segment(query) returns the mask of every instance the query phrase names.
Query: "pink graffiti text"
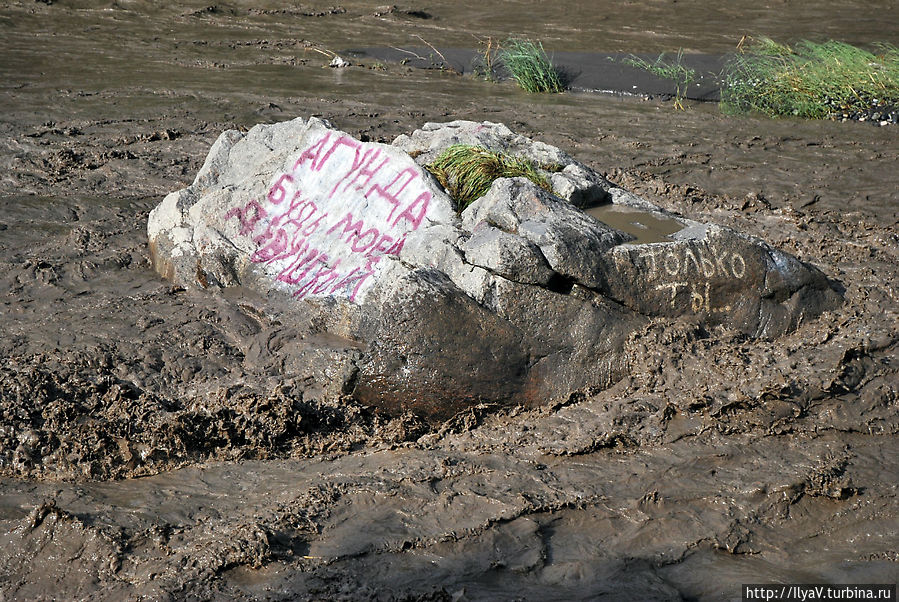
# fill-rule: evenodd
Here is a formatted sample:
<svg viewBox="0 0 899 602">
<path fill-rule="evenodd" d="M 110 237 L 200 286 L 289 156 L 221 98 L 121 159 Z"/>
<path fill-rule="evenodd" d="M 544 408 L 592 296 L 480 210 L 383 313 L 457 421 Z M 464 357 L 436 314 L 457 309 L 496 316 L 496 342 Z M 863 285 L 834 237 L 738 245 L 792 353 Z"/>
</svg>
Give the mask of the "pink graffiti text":
<svg viewBox="0 0 899 602">
<path fill-rule="evenodd" d="M 432 194 L 422 187 L 411 186 L 421 177 L 416 168 L 389 169 L 391 161 L 378 147 L 365 148 L 363 144 L 347 136 L 335 137 L 329 132 L 302 152 L 290 172 L 280 174 L 267 192 L 264 205 L 253 198 L 242 207 L 230 209 L 225 215 L 226 220 L 237 218 L 239 235 L 251 238 L 255 248 L 250 258 L 252 262 L 272 266 L 276 271 L 275 280 L 291 286 L 295 298 L 343 292 L 352 302 L 362 287 L 375 273 L 375 267 L 384 256 L 398 256 L 404 246 L 407 233 L 418 229 L 426 217 Z M 347 170 L 339 176 L 324 199 L 309 198 L 300 188 L 303 172 L 320 172 L 337 153 L 352 153 Z M 375 216 L 355 215 L 350 210 L 325 229 L 329 214 L 321 209 L 333 196 L 361 195 L 371 203 L 368 207 L 381 207 Z M 336 240 L 340 242 L 337 252 L 333 251 Z M 321 249 L 331 249 L 332 256 Z"/>
</svg>

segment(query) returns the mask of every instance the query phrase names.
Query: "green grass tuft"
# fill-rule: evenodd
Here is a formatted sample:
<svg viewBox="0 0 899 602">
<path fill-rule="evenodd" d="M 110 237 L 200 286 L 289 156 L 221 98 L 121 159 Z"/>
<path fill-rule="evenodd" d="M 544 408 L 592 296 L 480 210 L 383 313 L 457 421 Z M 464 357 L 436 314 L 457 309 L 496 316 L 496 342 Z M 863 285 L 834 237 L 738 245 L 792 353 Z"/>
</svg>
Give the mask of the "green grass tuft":
<svg viewBox="0 0 899 602">
<path fill-rule="evenodd" d="M 504 177 L 526 177 L 545 190 L 552 191 L 550 183 L 538 170 L 538 166 L 529 160 L 491 151 L 483 147 L 459 144 L 448 147 L 429 165 L 425 166 L 438 180 L 456 203 L 458 212 L 462 212 L 468 205 L 488 192 L 492 184 L 496 179 Z"/>
<path fill-rule="evenodd" d="M 541 43 L 517 39 L 508 39 L 503 44 L 498 57 L 509 71 L 512 77 L 521 88 L 532 93 L 561 93 L 564 89 L 564 83 L 559 72 L 546 55 Z"/>
<path fill-rule="evenodd" d="M 761 113 L 772 117 L 795 116 L 812 119 L 835 118 L 845 112 L 869 111 L 879 107 L 899 104 L 899 49 L 890 45 L 879 45 L 876 54 L 845 43 L 834 41 L 819 43 L 800 41 L 792 47 L 762 37 L 728 62 L 725 68 L 721 97 L 721 109 L 726 113 Z"/>
<path fill-rule="evenodd" d="M 695 79 L 695 70 L 684 65 L 683 60 L 683 49 L 680 49 L 674 61 L 667 59 L 664 52 L 652 63 L 634 55 L 621 60 L 626 64 L 649 72 L 661 78 L 674 81 L 676 85 L 675 107 L 682 110 L 684 109 L 683 103 L 689 86 Z"/>
</svg>

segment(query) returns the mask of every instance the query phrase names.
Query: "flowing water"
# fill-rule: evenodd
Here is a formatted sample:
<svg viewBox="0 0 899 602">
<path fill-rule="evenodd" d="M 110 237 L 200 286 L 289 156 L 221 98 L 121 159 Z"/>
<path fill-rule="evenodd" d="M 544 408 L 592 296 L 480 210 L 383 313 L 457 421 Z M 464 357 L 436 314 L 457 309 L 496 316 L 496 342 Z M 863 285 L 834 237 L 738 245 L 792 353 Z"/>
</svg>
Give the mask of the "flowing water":
<svg viewBox="0 0 899 602">
<path fill-rule="evenodd" d="M 549 52 L 731 53 L 745 35 L 783 40 L 835 38 L 852 43 L 899 42 L 899 6 L 893 1 L 707 3 L 696 1 L 438 3 L 378 7 L 359 3 L 70 1 L 0 4 L 0 328 L 0 599 L 363 599 L 738 600 L 740 582 L 895 582 L 899 574 L 897 348 L 899 337 L 899 138 L 895 127 L 721 116 L 712 103 L 689 103 L 686 112 L 660 101 L 585 94 L 538 96 L 452 72 L 359 60 L 347 69 L 329 69 L 330 55 L 361 47 L 478 48 L 511 35 L 540 39 Z M 539 410 L 473 411 L 435 430 L 409 417 L 386 420 L 352 404 L 327 405 L 329 377 L 304 358 L 329 353 L 326 341 L 301 339 L 291 325 L 266 322 L 263 300 L 223 298 L 174 289 L 150 270 L 145 239 L 146 214 L 164 195 L 189 183 L 221 131 L 313 114 L 363 139 L 388 141 L 429 121 L 464 119 L 502 121 L 514 131 L 558 146 L 618 184 L 690 219 L 716 221 L 757 236 L 818 266 L 845 290 L 845 306 L 776 341 L 750 341 L 730 331 L 707 332 L 688 320 L 656 321 L 627 342 L 632 376 L 610 388 Z M 664 240 L 669 225 L 618 208 L 596 216 Z"/>
</svg>

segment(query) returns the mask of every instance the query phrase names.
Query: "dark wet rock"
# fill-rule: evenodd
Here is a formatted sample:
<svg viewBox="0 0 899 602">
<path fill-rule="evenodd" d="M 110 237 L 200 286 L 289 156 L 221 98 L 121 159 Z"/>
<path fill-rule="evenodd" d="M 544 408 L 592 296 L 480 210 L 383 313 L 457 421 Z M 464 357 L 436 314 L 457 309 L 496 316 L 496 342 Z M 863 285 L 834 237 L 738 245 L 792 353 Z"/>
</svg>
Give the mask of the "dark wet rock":
<svg viewBox="0 0 899 602">
<path fill-rule="evenodd" d="M 711 225 L 695 225 L 672 235 L 672 242 L 649 245 L 621 245 L 603 256 L 604 266 L 599 271 L 602 282 L 597 288 L 605 295 L 645 315 L 674 317 L 688 313 L 700 315 L 706 324 L 724 324 L 754 336 L 776 336 L 794 329 L 800 320 L 836 306 L 840 301 L 839 293 L 831 289 L 823 273 L 760 241 L 743 236 L 729 229 Z"/>
<path fill-rule="evenodd" d="M 580 389 L 606 387 L 627 373 L 622 341 L 653 317 L 685 317 L 705 327 L 724 325 L 752 336 L 778 336 L 840 303 L 823 273 L 770 246 L 726 228 L 679 218 L 616 186 L 556 148 L 513 133 L 502 124 L 462 122 L 430 124 L 390 145 L 361 142 L 315 118 L 222 133 L 190 188 L 170 194 L 150 215 L 148 230 L 156 270 L 181 286 L 210 289 L 244 286 L 271 301 L 266 309 L 295 324 L 298 338 L 327 333 L 345 340 L 341 383 L 332 395 L 352 394 L 359 400 L 398 416 L 408 409 L 437 420 L 478 404 L 539 404 L 566 399 Z M 476 144 L 528 159 L 544 171 L 554 190 L 548 193 L 525 178 L 497 179 L 488 193 L 457 214 L 452 200 L 424 167 L 450 144 Z M 608 201 L 681 223 L 682 229 L 662 243 L 634 244 L 632 235 L 602 223 L 578 207 Z"/>
<path fill-rule="evenodd" d="M 432 269 L 418 269 L 401 279 L 381 305 L 378 327 L 368 352 L 368 359 L 362 363 L 357 395 L 361 401 L 380 406 L 395 414 L 409 410 L 432 417 L 449 418 L 455 413 L 482 402 L 519 399 L 528 374 L 529 357 L 524 348 L 522 332 L 511 323 L 465 294 L 442 272 Z"/>
</svg>

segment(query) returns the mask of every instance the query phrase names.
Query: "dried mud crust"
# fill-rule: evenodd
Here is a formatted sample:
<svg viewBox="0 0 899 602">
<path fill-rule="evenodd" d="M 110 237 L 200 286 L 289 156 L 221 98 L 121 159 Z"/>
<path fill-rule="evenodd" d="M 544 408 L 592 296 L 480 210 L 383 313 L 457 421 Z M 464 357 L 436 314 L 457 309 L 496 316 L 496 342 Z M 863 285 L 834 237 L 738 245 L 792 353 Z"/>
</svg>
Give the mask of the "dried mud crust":
<svg viewBox="0 0 899 602">
<path fill-rule="evenodd" d="M 349 399 L 338 405 L 305 400 L 301 388 L 284 384 L 265 394 L 237 386 L 198 398 L 163 397 L 135 387 L 106 367 L 91 365 L 90 359 L 56 362 L 46 356 L 35 355 L 9 362 L 0 379 L 3 425 L 0 440 L 2 471 L 5 475 L 64 480 L 105 479 L 144 475 L 211 459 L 260 459 L 345 452 L 377 433 L 384 435 L 397 426 L 380 422 Z"/>
<path fill-rule="evenodd" d="M 21 355 L 9 353 L 0 374 L 0 475 L 59 480 L 109 479 L 145 475 L 207 460 L 265 459 L 345 453 L 359 445 L 376 441 L 392 444 L 416 438 L 426 429 L 412 414 L 391 420 L 381 418 L 344 395 L 322 395 L 324 373 L 314 375 L 291 372 L 291 377 L 272 377 L 249 369 L 238 375 L 226 370 L 221 363 L 241 363 L 245 358 L 213 329 L 195 333 L 197 345 L 189 343 L 172 352 L 183 332 L 148 335 L 143 351 L 126 344 L 104 344 L 78 351 L 59 351 Z M 313 353 L 323 363 L 333 358 Z M 218 361 L 207 360 L 213 354 Z"/>
</svg>

